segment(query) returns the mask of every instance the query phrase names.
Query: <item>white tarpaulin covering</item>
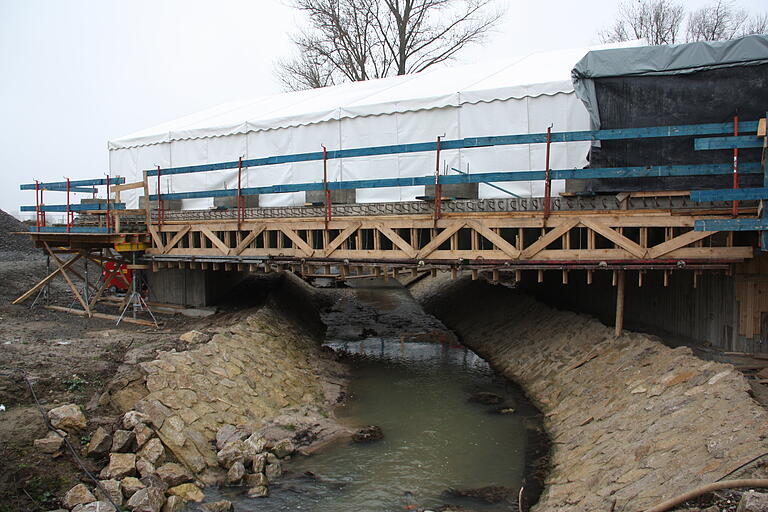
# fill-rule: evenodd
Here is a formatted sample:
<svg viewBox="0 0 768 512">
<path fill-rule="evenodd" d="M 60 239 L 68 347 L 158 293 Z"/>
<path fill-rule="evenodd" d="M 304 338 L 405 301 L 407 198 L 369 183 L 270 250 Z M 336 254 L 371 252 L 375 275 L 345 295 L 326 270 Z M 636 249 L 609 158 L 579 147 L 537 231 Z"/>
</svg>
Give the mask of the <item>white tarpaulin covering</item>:
<svg viewBox="0 0 768 512">
<path fill-rule="evenodd" d="M 425 71 L 415 74 L 232 102 L 109 141 L 110 171 L 131 181 L 140 180 L 144 170 L 221 162 L 320 151 L 323 144 L 330 150 L 435 141 L 438 135 L 446 139 L 545 132 L 551 124 L 554 131 L 589 130 L 589 114 L 576 96 L 569 75 L 574 65 L 590 50 L 633 45 L 637 42 L 532 54 L 503 61 Z M 545 159 L 544 144 L 474 148 L 441 152 L 441 169 L 456 168 L 473 173 L 544 169 Z M 424 176 L 434 174 L 436 156 L 431 152 L 328 160 L 328 174 L 331 181 Z M 322 181 L 322 162 L 312 161 L 251 168 L 244 173 L 243 187 Z M 162 193 L 237 188 L 237 170 L 226 170 L 162 177 Z M 589 142 L 552 144 L 551 168 L 579 168 L 586 165 Z M 424 186 L 357 190 L 357 202 L 405 201 L 424 194 Z M 512 182 L 496 184 L 524 198 L 543 195 L 543 182 Z M 279 206 L 304 204 L 303 193 L 261 195 L 260 206 Z M 502 191 L 481 183 L 480 198 L 509 197 Z M 184 208 L 204 208 L 212 205 L 212 199 L 184 200 Z M 130 209 L 137 206 L 137 196 L 124 195 Z M 562 183 L 553 182 L 553 194 L 562 190 Z"/>
</svg>

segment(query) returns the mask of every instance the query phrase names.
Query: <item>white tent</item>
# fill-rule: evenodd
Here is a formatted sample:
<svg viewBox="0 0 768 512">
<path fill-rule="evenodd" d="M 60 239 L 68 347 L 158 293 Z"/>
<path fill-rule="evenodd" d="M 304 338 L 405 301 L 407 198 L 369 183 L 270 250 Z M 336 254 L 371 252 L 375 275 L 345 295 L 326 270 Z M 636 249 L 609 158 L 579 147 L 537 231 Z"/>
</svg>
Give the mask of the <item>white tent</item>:
<svg viewBox="0 0 768 512">
<path fill-rule="evenodd" d="M 128 181 L 141 180 L 142 170 L 174 167 L 320 151 L 323 144 L 330 150 L 433 141 L 440 135 L 445 139 L 544 132 L 551 124 L 554 131 L 589 130 L 589 114 L 574 92 L 570 77 L 571 69 L 589 50 L 639 44 L 635 42 L 533 54 L 498 62 L 429 70 L 421 73 L 282 94 L 229 103 L 109 141 L 110 173 L 128 177 Z M 544 144 L 449 150 L 441 152 L 441 168 L 456 168 L 473 173 L 543 169 L 545 160 Z M 328 170 L 331 181 L 426 176 L 435 172 L 435 154 L 426 152 L 329 160 Z M 243 187 L 322 181 L 322 162 L 313 161 L 252 168 L 245 172 Z M 235 188 L 237 171 L 228 170 L 162 177 L 162 193 Z M 587 164 L 588 141 L 552 144 L 551 168 L 578 168 Z M 424 186 L 357 190 L 357 202 L 406 201 L 424 194 Z M 298 205 L 304 203 L 304 192 L 261 195 L 260 206 Z M 543 182 L 513 182 L 498 185 L 522 197 L 543 196 Z M 481 183 L 480 198 L 505 197 L 505 193 Z M 212 199 L 184 200 L 184 208 L 204 208 L 211 205 Z M 136 207 L 136 196 L 127 198 L 128 207 Z M 562 183 L 554 182 L 553 193 L 562 190 Z"/>
</svg>

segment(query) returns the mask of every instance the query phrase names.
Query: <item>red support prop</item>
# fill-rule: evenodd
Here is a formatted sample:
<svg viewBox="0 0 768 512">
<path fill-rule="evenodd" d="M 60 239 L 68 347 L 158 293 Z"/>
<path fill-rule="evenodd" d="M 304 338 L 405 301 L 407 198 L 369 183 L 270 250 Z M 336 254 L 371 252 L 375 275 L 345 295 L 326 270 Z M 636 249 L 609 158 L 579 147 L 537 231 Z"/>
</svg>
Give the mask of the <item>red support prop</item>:
<svg viewBox="0 0 768 512">
<path fill-rule="evenodd" d="M 240 226 L 244 220 L 244 198 L 241 193 L 242 187 L 242 172 L 243 168 L 242 161 L 242 155 L 238 162 L 238 180 L 237 203 L 237 215 L 238 231 L 240 228 Z"/>
<path fill-rule="evenodd" d="M 733 188 L 738 190 L 739 186 L 738 167 L 738 163 L 739 149 L 734 147 L 733 152 Z M 739 127 L 739 120 L 738 115 L 735 115 L 733 120 L 734 128 L 733 135 L 738 137 Z M 732 204 L 732 217 L 738 217 L 739 200 L 734 200 Z"/>
<path fill-rule="evenodd" d="M 552 126 L 550 125 L 547 129 L 546 147 L 545 168 L 545 194 L 543 208 L 543 213 L 545 221 L 549 217 L 551 208 L 551 186 L 550 163 L 551 137 L 551 130 Z"/>
<path fill-rule="evenodd" d="M 67 232 L 69 233 L 74 220 L 74 214 L 70 208 L 70 179 L 66 177 L 66 185 L 67 203 L 66 214 L 67 222 L 66 226 L 67 228 Z"/>
<path fill-rule="evenodd" d="M 161 197 L 161 169 L 159 165 L 157 167 L 157 187 L 158 209 L 158 220 L 159 225 L 162 225 L 164 220 L 164 203 Z"/>
<path fill-rule="evenodd" d="M 322 145 L 323 149 L 323 181 L 324 187 L 325 209 L 325 217 L 326 229 L 328 229 L 328 224 L 332 218 L 332 207 L 331 196 L 330 191 L 328 187 L 327 170 L 327 149 L 325 145 Z"/>
<path fill-rule="evenodd" d="M 110 233 L 111 231 L 111 223 L 110 200 L 110 176 L 108 173 L 107 176 L 106 191 L 107 209 L 106 224 L 107 228 L 107 232 Z"/>
<path fill-rule="evenodd" d="M 442 187 L 439 181 L 441 141 L 442 136 L 437 136 L 436 157 L 435 182 L 434 214 L 434 219 L 435 223 L 440 218 L 441 214 Z"/>
</svg>

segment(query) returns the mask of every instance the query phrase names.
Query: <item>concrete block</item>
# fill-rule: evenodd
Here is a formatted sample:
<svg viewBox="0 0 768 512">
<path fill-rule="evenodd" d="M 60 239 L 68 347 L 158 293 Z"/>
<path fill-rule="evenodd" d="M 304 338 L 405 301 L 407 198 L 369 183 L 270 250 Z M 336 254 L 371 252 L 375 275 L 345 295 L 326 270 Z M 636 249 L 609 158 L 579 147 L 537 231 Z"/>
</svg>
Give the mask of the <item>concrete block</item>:
<svg viewBox="0 0 768 512">
<path fill-rule="evenodd" d="M 182 199 L 175 199 L 173 200 L 163 200 L 164 210 L 182 210 Z M 145 200 L 146 200 L 144 196 L 139 196 L 139 208 L 141 209 L 145 208 Z M 158 207 L 158 201 L 150 201 L 150 207 L 155 211 Z"/>
<path fill-rule="evenodd" d="M 478 183 L 460 183 L 458 184 L 450 184 L 442 185 L 442 196 L 445 197 L 460 199 L 478 199 Z M 427 185 L 425 188 L 425 193 L 427 196 L 434 197 L 435 193 L 435 185 Z"/>
<path fill-rule="evenodd" d="M 214 197 L 214 207 L 233 208 L 237 208 L 237 196 L 228 196 L 226 197 Z M 245 208 L 255 208 L 259 207 L 259 195 L 246 195 L 248 196 L 243 196 Z"/>
<path fill-rule="evenodd" d="M 158 302 L 196 307 L 204 307 L 214 305 L 223 299 L 247 274 L 246 272 L 224 271 L 168 269 L 160 269 L 159 271 L 145 273 L 150 292 L 150 300 Z"/>
<path fill-rule="evenodd" d="M 347 190 L 331 190 L 331 202 L 334 204 L 354 204 L 356 200 L 355 189 L 349 189 Z M 306 191 L 306 203 L 324 203 L 324 191 Z"/>
</svg>

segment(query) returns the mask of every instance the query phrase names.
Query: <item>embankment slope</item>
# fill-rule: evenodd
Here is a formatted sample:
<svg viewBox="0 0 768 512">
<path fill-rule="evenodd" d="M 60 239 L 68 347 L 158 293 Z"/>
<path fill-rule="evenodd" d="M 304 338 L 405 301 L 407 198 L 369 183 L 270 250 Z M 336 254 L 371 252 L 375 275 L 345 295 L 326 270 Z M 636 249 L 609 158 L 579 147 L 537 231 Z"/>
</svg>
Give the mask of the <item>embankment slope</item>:
<svg viewBox="0 0 768 512">
<path fill-rule="evenodd" d="M 449 280 L 437 278 L 424 280 L 413 287 L 412 292 L 429 311 L 454 330 L 465 344 L 490 362 L 501 374 L 520 383 L 546 416 L 545 423 L 553 441 L 552 468 L 536 511 L 564 510 L 575 511 L 609 510 L 615 501 L 617 510 L 641 510 L 699 485 L 715 481 L 757 455 L 768 451 L 768 412 L 750 397 L 747 381 L 731 365 L 705 361 L 693 356 L 689 348 L 670 349 L 652 336 L 628 332 L 616 338 L 611 329 L 586 315 L 554 310 L 515 290 L 469 279 Z"/>
</svg>

